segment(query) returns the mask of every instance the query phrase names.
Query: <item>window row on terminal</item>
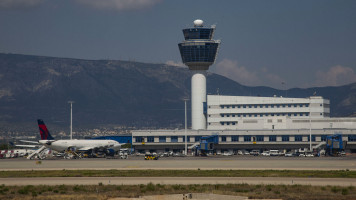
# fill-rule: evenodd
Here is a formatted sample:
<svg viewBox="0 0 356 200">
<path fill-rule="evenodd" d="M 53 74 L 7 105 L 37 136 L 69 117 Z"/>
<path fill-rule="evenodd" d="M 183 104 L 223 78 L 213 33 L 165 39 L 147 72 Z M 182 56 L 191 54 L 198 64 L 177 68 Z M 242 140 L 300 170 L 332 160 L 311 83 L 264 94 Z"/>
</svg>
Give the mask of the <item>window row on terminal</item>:
<svg viewBox="0 0 356 200">
<path fill-rule="evenodd" d="M 228 136 L 224 135 L 219 137 L 219 142 L 249 142 L 253 141 L 260 142 L 310 142 L 310 135 L 259 135 L 255 136 L 247 135 L 232 135 Z M 149 136 L 145 137 L 141 136 L 135 136 L 135 142 L 139 143 L 143 142 L 152 143 L 176 143 L 185 142 L 185 136 L 157 136 L 159 137 Z M 317 142 L 326 141 L 327 135 L 312 135 L 312 141 Z M 201 136 L 187 136 L 187 142 L 197 142 L 201 140 Z M 356 135 L 348 135 L 347 137 L 349 142 L 356 142 Z"/>
<path fill-rule="evenodd" d="M 309 116 L 309 113 L 307 112 L 301 112 L 299 113 L 243 113 L 245 114 L 238 113 L 220 114 L 220 117 L 261 117 L 278 116 Z M 322 113 L 319 114 L 322 115 Z M 211 116 L 210 114 L 209 118 Z"/>
<path fill-rule="evenodd" d="M 245 104 L 227 105 L 220 105 L 221 110 L 222 109 L 227 108 L 225 109 L 234 108 L 278 108 L 295 107 L 309 107 L 309 104 L 307 103 L 303 103 L 305 104 Z M 320 106 L 323 106 L 323 104 L 320 104 Z"/>
</svg>

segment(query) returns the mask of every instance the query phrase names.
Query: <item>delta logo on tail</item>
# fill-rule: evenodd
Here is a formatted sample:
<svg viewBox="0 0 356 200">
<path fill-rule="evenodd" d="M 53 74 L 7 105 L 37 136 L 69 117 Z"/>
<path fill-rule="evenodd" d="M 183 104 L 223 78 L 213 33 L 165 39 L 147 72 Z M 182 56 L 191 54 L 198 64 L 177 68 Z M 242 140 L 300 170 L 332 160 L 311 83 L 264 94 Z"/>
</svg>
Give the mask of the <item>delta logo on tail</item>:
<svg viewBox="0 0 356 200">
<path fill-rule="evenodd" d="M 41 140 L 54 140 L 54 139 L 51 135 L 46 126 L 43 120 L 41 119 L 36 120 L 38 121 L 39 131 L 40 129 Z"/>
</svg>

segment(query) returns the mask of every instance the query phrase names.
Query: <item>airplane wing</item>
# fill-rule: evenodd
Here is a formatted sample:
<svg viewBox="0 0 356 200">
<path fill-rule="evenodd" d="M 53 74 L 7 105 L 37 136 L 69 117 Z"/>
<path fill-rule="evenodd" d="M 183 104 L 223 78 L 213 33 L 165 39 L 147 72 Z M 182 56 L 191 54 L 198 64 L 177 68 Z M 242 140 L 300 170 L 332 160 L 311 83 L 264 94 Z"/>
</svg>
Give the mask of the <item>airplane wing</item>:
<svg viewBox="0 0 356 200">
<path fill-rule="evenodd" d="M 97 149 L 106 149 L 112 147 L 111 145 L 105 145 L 103 146 L 89 147 L 83 147 L 79 149 L 76 150 L 80 151 L 87 151 Z"/>
<path fill-rule="evenodd" d="M 94 148 L 92 147 L 84 147 L 77 150 L 80 151 L 88 151 Z"/>
<path fill-rule="evenodd" d="M 39 142 L 35 141 L 19 140 L 22 142 L 26 143 L 39 144 Z"/>
<path fill-rule="evenodd" d="M 20 147 L 31 148 L 35 148 L 39 146 L 40 145 L 16 145 L 14 146 Z"/>
</svg>

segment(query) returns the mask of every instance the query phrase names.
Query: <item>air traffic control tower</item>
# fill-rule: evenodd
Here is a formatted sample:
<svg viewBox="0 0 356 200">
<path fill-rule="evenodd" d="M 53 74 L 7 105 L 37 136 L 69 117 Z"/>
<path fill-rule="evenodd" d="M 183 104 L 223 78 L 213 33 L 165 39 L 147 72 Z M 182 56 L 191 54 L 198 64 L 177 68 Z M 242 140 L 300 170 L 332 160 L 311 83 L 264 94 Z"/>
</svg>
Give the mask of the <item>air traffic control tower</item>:
<svg viewBox="0 0 356 200">
<path fill-rule="evenodd" d="M 188 66 L 193 73 L 191 81 L 191 102 L 192 124 L 192 129 L 195 130 L 206 129 L 207 100 L 206 91 L 206 80 L 205 73 L 209 68 L 215 61 L 218 51 L 220 45 L 220 41 L 212 39 L 215 31 L 215 26 L 208 27 L 204 27 L 202 20 L 198 19 L 194 21 L 194 27 L 190 28 L 183 29 L 183 32 L 185 40 L 178 44 L 183 63 Z"/>
</svg>

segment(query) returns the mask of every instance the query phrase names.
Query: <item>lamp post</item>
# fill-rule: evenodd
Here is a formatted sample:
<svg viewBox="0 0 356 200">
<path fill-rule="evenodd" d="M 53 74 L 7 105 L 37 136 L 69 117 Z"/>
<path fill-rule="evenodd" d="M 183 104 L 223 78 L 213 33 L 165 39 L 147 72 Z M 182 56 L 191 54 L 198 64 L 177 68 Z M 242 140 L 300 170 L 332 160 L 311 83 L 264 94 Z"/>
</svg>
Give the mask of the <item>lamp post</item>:
<svg viewBox="0 0 356 200">
<path fill-rule="evenodd" d="M 312 151 L 312 138 L 311 123 L 311 98 L 308 99 L 310 99 L 309 103 L 310 101 L 309 106 L 309 138 L 310 144 L 309 142 L 310 147 L 310 151 Z"/>
<path fill-rule="evenodd" d="M 74 101 L 68 101 L 68 102 L 70 105 L 70 140 L 72 140 L 72 103 L 73 105 Z"/>
<path fill-rule="evenodd" d="M 187 157 L 187 102 L 189 99 L 187 98 L 182 99 L 184 100 L 185 104 L 185 154 Z"/>
</svg>

